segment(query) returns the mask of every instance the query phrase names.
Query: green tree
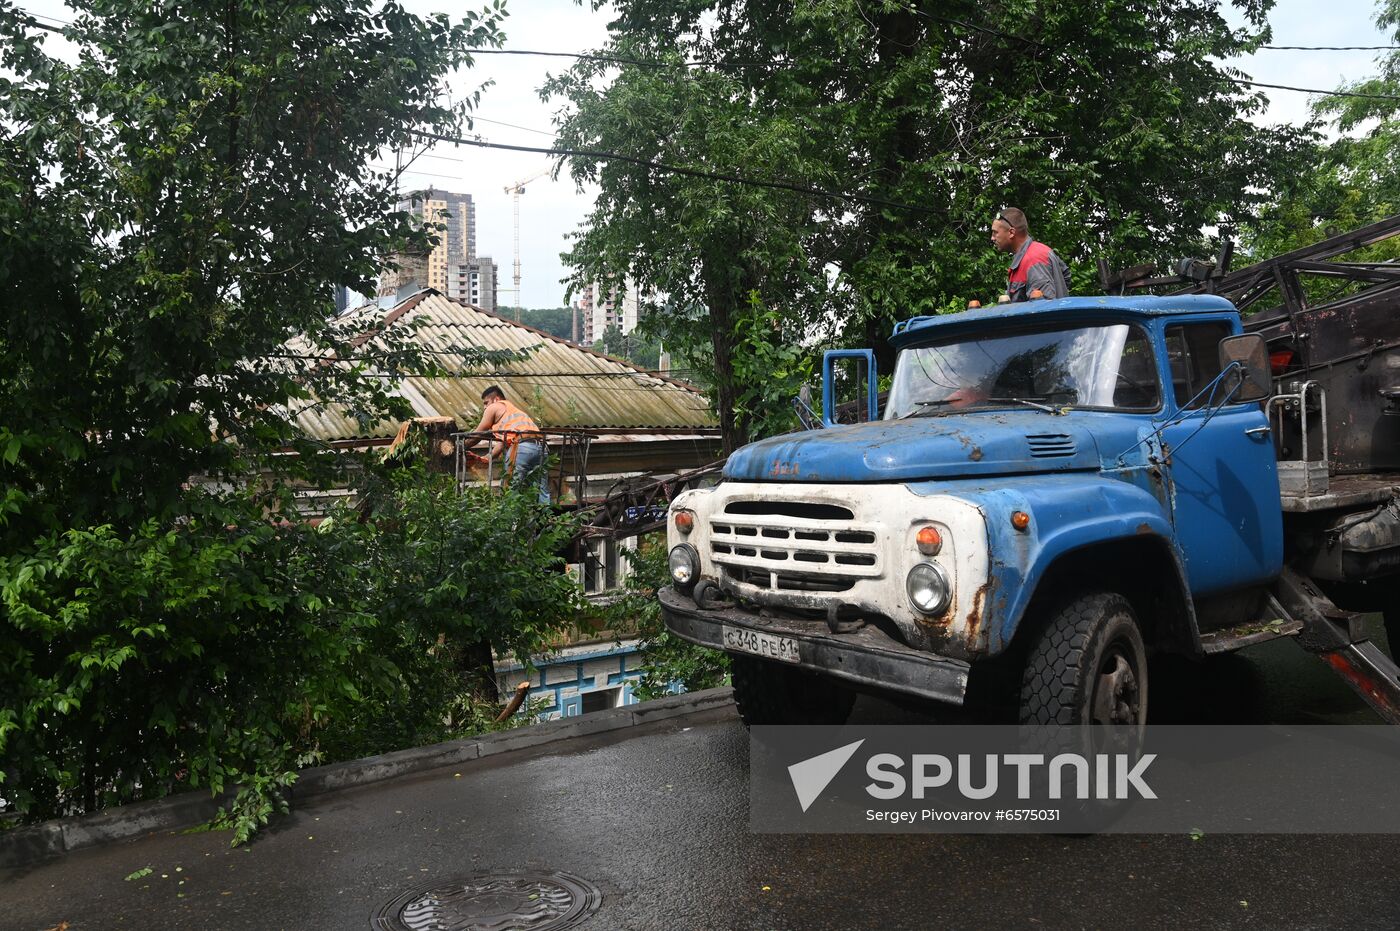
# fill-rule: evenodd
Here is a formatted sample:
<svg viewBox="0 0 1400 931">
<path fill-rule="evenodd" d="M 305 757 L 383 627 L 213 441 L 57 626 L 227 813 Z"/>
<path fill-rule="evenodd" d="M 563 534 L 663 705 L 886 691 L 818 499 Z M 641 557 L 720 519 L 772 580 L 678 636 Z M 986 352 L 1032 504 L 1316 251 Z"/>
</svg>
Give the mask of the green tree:
<svg viewBox="0 0 1400 931">
<path fill-rule="evenodd" d="M 736 400 L 751 387 L 735 381 L 736 319 L 761 309 L 777 313 L 811 351 L 837 344 L 872 344 L 890 362 L 885 339 L 894 320 L 987 299 L 1004 286 L 1005 258 L 989 250 L 985 230 L 1001 205 L 1027 208 L 1036 234 L 1075 264 L 1079 288 L 1091 288 L 1094 259 L 1122 265 L 1211 249 L 1203 231 L 1262 201 L 1299 131 L 1259 128 L 1247 119 L 1263 105 L 1216 62 L 1262 42 L 1266 0 L 1241 0 L 1249 27 L 1228 27 L 1217 0 L 1155 5 L 1123 0 L 997 5 L 873 0 L 770 4 L 730 0 L 624 0 L 603 53 L 625 63 L 585 61 L 547 85 L 546 92 L 566 102 L 559 133 L 565 147 L 616 152 L 636 161 L 571 157 L 574 177 L 600 185 L 596 208 L 568 254 L 577 283 L 631 276 L 643 293 L 666 294 L 683 312 L 664 324 L 667 346 L 709 345 L 714 368 L 715 404 L 729 448 L 749 438 L 755 422 Z M 754 186 L 652 169 L 646 161 L 853 195 L 845 198 Z"/>
<path fill-rule="evenodd" d="M 570 307 L 522 309 L 522 322 L 562 339 L 569 340 L 574 339 L 574 317 L 576 310 Z"/>
<path fill-rule="evenodd" d="M 1258 219 L 1241 230 L 1248 256 L 1259 260 L 1313 243 L 1349 229 L 1373 223 L 1400 212 L 1400 101 L 1400 53 L 1391 50 L 1381 57 L 1376 76 L 1337 88 L 1344 93 L 1370 96 L 1327 95 L 1313 102 L 1314 127 L 1328 126 L 1332 131 L 1333 141 L 1308 148 L 1301 156 L 1298 169 L 1283 176 L 1273 191 L 1275 198 L 1261 210 Z M 1392 239 L 1349 256 L 1357 261 L 1383 261 L 1400 257 L 1400 244 Z M 1385 0 L 1378 4 L 1377 24 L 1400 39 L 1400 2 Z M 1337 293 L 1336 287 L 1308 281 L 1314 299 Z"/>
<path fill-rule="evenodd" d="M 340 519 L 324 532 L 326 569 L 365 573 L 365 612 L 375 618 L 375 663 L 383 663 L 388 681 L 358 702 L 348 703 L 315 739 L 327 759 L 342 759 L 435 742 L 461 735 L 473 705 L 495 699 L 495 682 L 480 680 L 482 653 L 489 668 L 492 649 L 528 660 L 544 652 L 549 643 L 576 618 L 584 596 L 560 557 L 578 528 L 572 517 L 557 515 L 532 493 L 498 492 L 480 485 L 459 492 L 454 476 L 425 474 L 419 463 L 378 477 L 366 491 L 370 520 Z"/>
<path fill-rule="evenodd" d="M 119 0 L 75 0 L 66 36 L 78 50 L 71 62 L 47 54 L 46 35 L 8 0 L 0 0 L 0 441 L 0 773 L 5 801 L 33 818 L 70 813 L 190 786 L 245 785 L 245 827 L 266 815 L 273 791 L 316 749 L 316 732 L 367 692 L 401 683 L 404 667 L 385 656 L 384 634 L 396 620 L 376 587 L 365 539 L 315 533 L 294 512 L 297 489 L 342 479 L 357 463 L 307 440 L 298 422 L 333 405 L 368 424 L 403 408 L 391 393 L 397 373 L 434 370 L 403 332 L 368 338 L 365 319 L 331 320 L 333 288 L 342 283 L 366 293 L 385 254 L 423 249 L 435 233 L 394 212 L 396 178 L 366 166 L 385 149 L 416 145 L 418 131 L 456 132 L 476 98 L 448 106 L 442 81 L 480 45 L 499 42 L 500 4 L 457 20 L 409 15 L 397 2 L 310 2 L 271 9 L 250 0 L 163 6 Z"/>
<path fill-rule="evenodd" d="M 623 334 L 618 326 L 608 326 L 600 339 L 595 342 L 592 348 L 596 351 L 626 360 L 648 371 L 656 371 L 659 366 L 661 343 L 655 338 L 650 336 L 640 328 L 634 329 L 631 333 Z"/>
<path fill-rule="evenodd" d="M 639 639 L 639 648 L 644 664 L 644 672 L 633 689 L 639 700 L 648 700 L 668 694 L 676 687 L 686 692 L 716 687 L 724 684 L 729 668 L 727 655 L 720 651 L 698 646 L 673 635 L 666 627 L 656 592 L 670 583 L 665 535 L 658 533 L 641 537 L 637 551 L 625 550 L 631 570 L 621 596 L 605 609 L 617 627 L 633 627 Z"/>
</svg>

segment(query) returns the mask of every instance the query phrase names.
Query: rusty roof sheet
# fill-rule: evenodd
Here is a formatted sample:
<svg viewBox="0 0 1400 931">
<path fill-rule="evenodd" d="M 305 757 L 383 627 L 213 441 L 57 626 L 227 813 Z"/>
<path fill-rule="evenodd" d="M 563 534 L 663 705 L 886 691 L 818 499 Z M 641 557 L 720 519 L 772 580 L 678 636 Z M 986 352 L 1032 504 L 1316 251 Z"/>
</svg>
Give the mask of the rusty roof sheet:
<svg viewBox="0 0 1400 931">
<path fill-rule="evenodd" d="M 397 388 L 417 417 L 452 416 L 465 430 L 474 427 L 481 414 L 480 392 L 490 384 L 498 384 L 512 401 L 528 411 L 542 429 L 579 429 L 614 432 L 656 430 L 688 434 L 715 431 L 716 422 L 703 393 L 690 384 L 650 373 L 627 362 L 580 347 L 539 330 L 445 296 L 431 289 L 414 295 L 387 311 L 372 304 L 353 312 L 369 324 L 378 320 L 391 325 L 419 321 L 414 338 L 449 368 L 463 368 L 457 347 L 528 352 L 524 359 L 469 368 L 467 374 L 447 378 L 405 377 Z M 399 423 L 385 420 L 366 430 L 340 406 L 315 403 L 303 404 L 293 419 L 309 438 L 327 441 L 394 436 Z"/>
</svg>

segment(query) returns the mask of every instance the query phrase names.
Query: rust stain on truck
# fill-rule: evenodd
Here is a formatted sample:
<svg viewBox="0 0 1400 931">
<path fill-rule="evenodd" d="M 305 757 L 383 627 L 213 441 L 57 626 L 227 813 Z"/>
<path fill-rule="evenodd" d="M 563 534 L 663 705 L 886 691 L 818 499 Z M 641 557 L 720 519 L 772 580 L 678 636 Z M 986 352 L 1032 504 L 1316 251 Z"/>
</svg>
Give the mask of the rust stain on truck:
<svg viewBox="0 0 1400 931">
<path fill-rule="evenodd" d="M 990 576 L 974 593 L 971 607 L 964 621 L 965 631 L 965 642 L 969 651 L 975 651 L 984 615 L 987 600 L 995 584 L 995 576 Z"/>
</svg>

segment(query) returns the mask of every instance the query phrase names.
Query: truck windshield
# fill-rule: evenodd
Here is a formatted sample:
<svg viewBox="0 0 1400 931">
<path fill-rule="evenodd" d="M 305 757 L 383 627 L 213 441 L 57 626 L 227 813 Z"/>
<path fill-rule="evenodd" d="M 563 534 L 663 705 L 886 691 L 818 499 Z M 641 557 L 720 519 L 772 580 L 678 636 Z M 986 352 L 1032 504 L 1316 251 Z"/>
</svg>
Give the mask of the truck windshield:
<svg viewBox="0 0 1400 931">
<path fill-rule="evenodd" d="M 972 408 L 1027 406 L 1056 412 L 1065 407 L 1137 410 L 1156 410 L 1160 405 L 1160 391 L 1149 338 L 1143 329 L 1122 323 L 1065 328 L 1028 330 L 997 335 L 975 334 L 933 345 L 905 349 L 899 354 L 884 418 L 889 419 L 952 412 Z"/>
</svg>

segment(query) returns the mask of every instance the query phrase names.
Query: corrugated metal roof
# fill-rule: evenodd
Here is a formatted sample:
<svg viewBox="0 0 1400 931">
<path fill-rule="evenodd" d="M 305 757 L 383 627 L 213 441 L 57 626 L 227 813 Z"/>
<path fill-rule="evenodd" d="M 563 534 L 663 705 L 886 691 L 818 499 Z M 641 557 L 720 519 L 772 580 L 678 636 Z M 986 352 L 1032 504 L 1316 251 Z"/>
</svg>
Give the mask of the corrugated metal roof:
<svg viewBox="0 0 1400 931">
<path fill-rule="evenodd" d="M 393 326 L 420 320 L 414 338 L 448 369 L 463 369 L 463 359 L 455 350 L 461 347 L 528 352 L 524 359 L 469 368 L 474 373 L 448 378 L 406 377 L 396 388 L 418 417 L 453 416 L 465 430 L 475 426 L 481 414 L 480 392 L 490 384 L 498 384 L 512 401 L 528 411 L 542 429 L 580 429 L 610 431 L 661 430 L 691 434 L 715 429 L 716 423 L 703 394 L 694 386 L 647 372 L 621 360 L 584 349 L 536 329 L 428 290 L 414 295 L 388 311 L 371 305 L 352 312 L 353 318 L 362 317 L 367 328 L 377 321 Z M 324 441 L 393 436 L 399 423 L 384 421 L 366 431 L 339 405 L 304 403 L 294 419 L 307 436 Z"/>
</svg>

